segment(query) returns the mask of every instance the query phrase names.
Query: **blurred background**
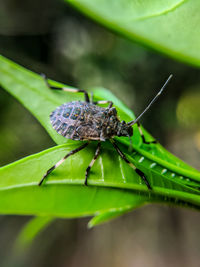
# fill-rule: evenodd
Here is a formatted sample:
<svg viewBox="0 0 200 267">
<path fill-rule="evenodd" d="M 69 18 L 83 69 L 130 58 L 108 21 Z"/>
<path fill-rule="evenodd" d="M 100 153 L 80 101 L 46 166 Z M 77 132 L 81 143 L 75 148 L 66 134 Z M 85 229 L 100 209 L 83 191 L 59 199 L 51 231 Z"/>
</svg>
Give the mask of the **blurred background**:
<svg viewBox="0 0 200 267">
<path fill-rule="evenodd" d="M 176 61 L 116 35 L 91 21 L 62 1 L 47 0 L 43 1 L 30 1 L 0 0 L 0 54 L 38 73 L 45 73 L 48 77 L 76 87 L 90 90 L 94 87 L 101 86 L 109 89 L 138 115 L 162 85 L 171 72 L 175 76 L 160 99 L 142 119 L 142 124 L 159 142 L 171 152 L 194 167 L 199 169 L 200 141 L 200 89 L 200 77 L 198 69 Z M 92 266 L 113 266 L 117 267 L 140 266 L 144 267 L 167 266 L 199 266 L 200 241 L 198 237 L 200 216 L 196 211 L 165 206 L 154 205 L 144 207 L 101 226 L 88 231 L 87 226 L 88 218 L 68 220 L 57 219 L 36 238 L 30 248 L 20 254 L 12 254 L 13 244 L 18 234 L 30 217 L 16 216 L 0 216 L 0 266 L 57 266 L 61 267 Z M 4 90 L 0 87 L 0 166 L 4 165 L 26 156 L 40 151 L 55 145 L 45 131 L 31 114 Z"/>
</svg>

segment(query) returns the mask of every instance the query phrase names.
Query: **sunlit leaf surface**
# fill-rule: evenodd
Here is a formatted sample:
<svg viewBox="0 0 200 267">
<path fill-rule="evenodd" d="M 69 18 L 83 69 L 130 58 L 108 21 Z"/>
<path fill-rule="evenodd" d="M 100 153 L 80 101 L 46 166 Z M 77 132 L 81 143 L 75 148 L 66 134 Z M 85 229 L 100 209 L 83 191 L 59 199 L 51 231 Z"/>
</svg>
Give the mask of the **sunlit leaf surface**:
<svg viewBox="0 0 200 267">
<path fill-rule="evenodd" d="M 196 0 L 145 0 L 141 1 L 135 0 L 130 1 L 126 0 L 92 0 L 94 1 L 88 0 L 64 0 L 66 1 L 91 18 L 109 28 L 131 39 L 142 43 L 159 51 L 177 59 L 195 65 L 200 66 L 200 55 L 199 51 L 200 43 L 200 22 L 199 18 L 200 2 Z"/>
</svg>

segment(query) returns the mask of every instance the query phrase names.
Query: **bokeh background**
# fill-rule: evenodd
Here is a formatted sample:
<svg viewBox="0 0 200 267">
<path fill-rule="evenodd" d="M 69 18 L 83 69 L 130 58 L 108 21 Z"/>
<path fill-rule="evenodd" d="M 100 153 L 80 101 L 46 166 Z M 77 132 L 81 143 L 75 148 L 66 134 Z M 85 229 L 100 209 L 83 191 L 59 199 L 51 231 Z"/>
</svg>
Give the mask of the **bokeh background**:
<svg viewBox="0 0 200 267">
<path fill-rule="evenodd" d="M 110 89 L 115 95 L 126 103 L 136 114 L 140 113 L 162 85 L 171 72 L 175 76 L 160 99 L 142 119 L 142 124 L 157 140 L 171 152 L 199 170 L 200 142 L 200 73 L 198 69 L 176 61 L 140 45 L 129 41 L 107 30 L 88 19 L 62 1 L 47 0 L 43 1 L 16 0 L 0 0 L 0 53 L 18 63 L 38 73 L 46 73 L 48 77 L 76 87 L 92 90 L 93 87 L 100 86 Z M 88 218 L 68 220 L 57 219 L 37 237 L 28 249 L 20 253 L 13 253 L 13 245 L 19 232 L 31 218 L 23 216 L 0 216 L 0 266 L 49 266 L 68 267 L 87 266 L 122 267 L 137 266 L 142 267 L 171 266 L 194 267 L 199 266 L 200 258 L 199 252 L 200 248 L 199 231 L 200 214 L 192 210 L 156 205 L 150 205 L 142 208 L 103 225 L 90 230 L 86 229 Z M 0 166 L 4 165 L 31 154 L 55 145 L 45 131 L 31 114 L 6 92 L 0 88 Z"/>
</svg>

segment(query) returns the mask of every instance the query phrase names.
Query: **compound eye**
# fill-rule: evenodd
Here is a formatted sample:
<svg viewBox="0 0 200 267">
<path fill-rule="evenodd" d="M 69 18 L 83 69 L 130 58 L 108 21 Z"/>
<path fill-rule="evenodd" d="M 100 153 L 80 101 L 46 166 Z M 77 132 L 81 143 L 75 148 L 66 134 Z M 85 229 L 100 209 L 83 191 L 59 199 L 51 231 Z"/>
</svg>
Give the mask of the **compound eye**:
<svg viewBox="0 0 200 267">
<path fill-rule="evenodd" d="M 113 107 L 109 109 L 109 115 L 117 115 L 117 111 L 115 107 Z"/>
</svg>

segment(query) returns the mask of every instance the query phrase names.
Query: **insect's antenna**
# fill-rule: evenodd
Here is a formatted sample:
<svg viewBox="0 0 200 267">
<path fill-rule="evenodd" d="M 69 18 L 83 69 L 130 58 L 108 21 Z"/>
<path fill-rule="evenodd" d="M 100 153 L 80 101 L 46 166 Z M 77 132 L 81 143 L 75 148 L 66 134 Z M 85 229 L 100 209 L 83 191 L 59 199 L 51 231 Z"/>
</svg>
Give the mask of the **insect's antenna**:
<svg viewBox="0 0 200 267">
<path fill-rule="evenodd" d="M 171 79 L 173 75 L 171 74 L 166 81 L 160 90 L 157 94 L 145 109 L 136 119 L 127 123 L 129 126 L 130 126 L 138 122 L 138 121 L 144 114 L 152 105 L 158 98 L 160 96 L 164 89 Z"/>
</svg>

